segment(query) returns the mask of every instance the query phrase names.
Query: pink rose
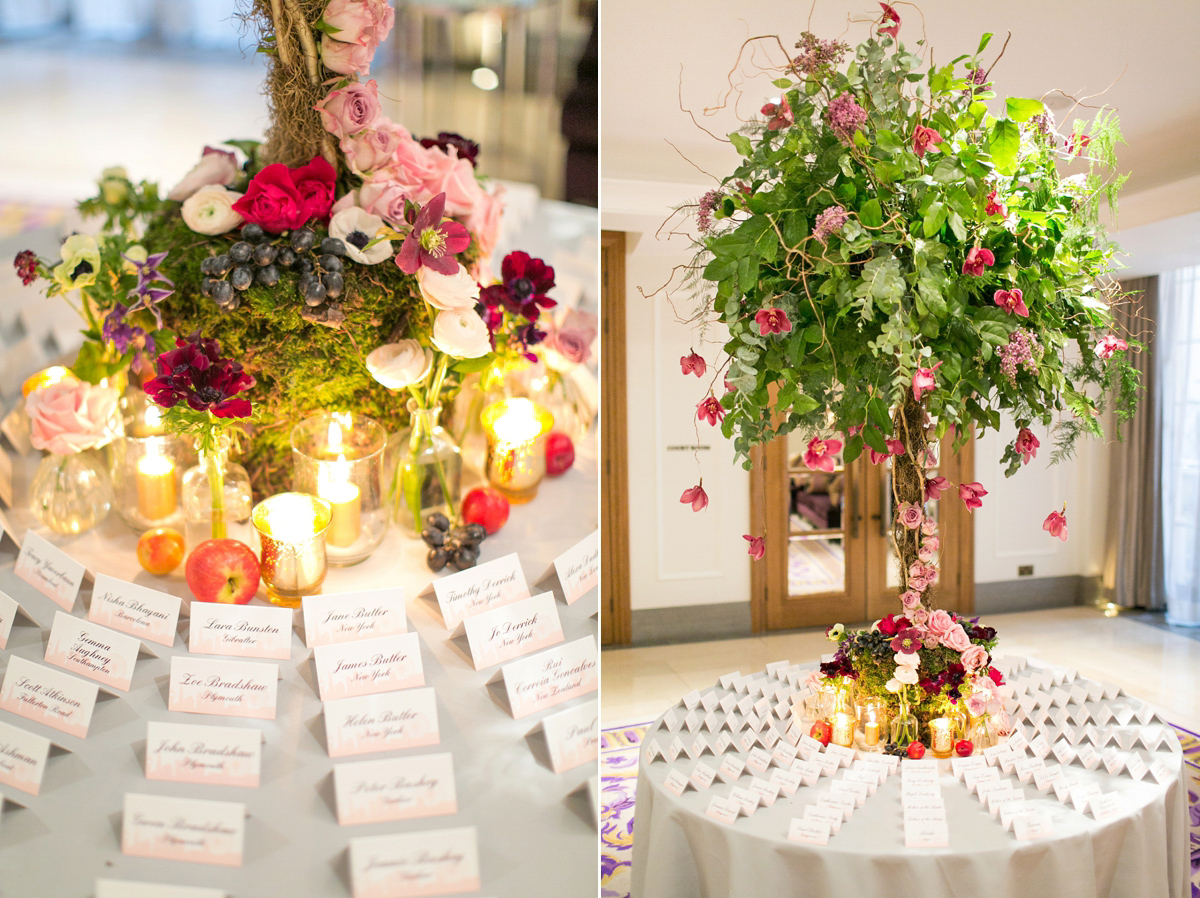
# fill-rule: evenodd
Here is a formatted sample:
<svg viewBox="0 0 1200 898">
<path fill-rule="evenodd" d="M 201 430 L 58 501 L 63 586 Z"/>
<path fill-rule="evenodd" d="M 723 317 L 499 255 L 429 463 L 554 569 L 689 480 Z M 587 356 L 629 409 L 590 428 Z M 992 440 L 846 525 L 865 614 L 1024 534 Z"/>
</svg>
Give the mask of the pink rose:
<svg viewBox="0 0 1200 898">
<path fill-rule="evenodd" d="M 410 188 L 401 182 L 378 176 L 364 182 L 359 192 L 359 203 L 364 210 L 395 224 L 401 224 L 405 219 L 405 199 L 413 199 Z"/>
<path fill-rule="evenodd" d="M 365 177 L 371 173 L 388 165 L 403 135 L 407 137 L 409 133 L 399 126 L 388 123 L 378 128 L 363 130 L 353 137 L 342 138 L 340 145 L 349 167 L 355 173 Z"/>
<path fill-rule="evenodd" d="M 314 107 L 320 114 L 324 128 L 341 140 L 368 128 L 376 127 L 382 117 L 377 84 L 373 79 L 365 83 L 353 82 L 344 88 L 332 91 Z"/>
<path fill-rule="evenodd" d="M 915 626 L 922 628 L 926 627 L 930 616 L 928 610 L 923 607 L 918 606 L 907 615 L 911 620 Z"/>
<path fill-rule="evenodd" d="M 944 646 L 960 653 L 966 651 L 971 645 L 970 639 L 961 625 L 956 623 L 942 636 L 940 641 Z"/>
<path fill-rule="evenodd" d="M 240 170 L 234 153 L 221 150 L 206 146 L 201 159 L 180 182 L 175 185 L 167 195 L 167 199 L 182 202 L 187 199 L 202 187 L 213 185 L 225 186 L 233 182 Z"/>
<path fill-rule="evenodd" d="M 1015 730 L 1011 719 L 1006 711 L 1000 710 L 993 716 L 993 728 L 999 738 L 1005 739 L 1010 736 Z"/>
<path fill-rule="evenodd" d="M 924 647 L 928 649 L 933 649 L 937 647 L 938 643 L 937 637 L 930 634 L 924 638 Z"/>
<path fill-rule="evenodd" d="M 968 673 L 973 673 L 981 668 L 988 661 L 988 652 L 980 645 L 972 644 L 960 654 L 960 662 L 964 667 Z"/>
<path fill-rule="evenodd" d="M 383 42 L 394 25 L 394 11 L 386 0 L 329 0 L 321 19 L 334 30 L 333 36 L 337 41 L 357 44 L 373 49 Z"/>
<path fill-rule="evenodd" d="M 591 346 L 597 335 L 596 318 L 589 313 L 571 308 L 560 324 L 550 329 L 543 343 L 547 348 L 555 351 L 569 364 L 573 365 L 585 363 L 589 360 Z"/>
<path fill-rule="evenodd" d="M 930 583 L 923 577 L 910 577 L 908 581 L 908 587 L 913 590 L 920 592 L 926 591 Z"/>
<path fill-rule="evenodd" d="M 446 193 L 446 213 L 451 216 L 468 216 L 485 195 L 474 175 L 474 168 L 469 160 L 457 157 L 457 150 L 451 147 L 448 153 L 435 146 L 427 149 L 431 172 L 425 180 L 425 189 L 432 195 Z"/>
<path fill-rule="evenodd" d="M 367 74 L 374 54 L 374 48 L 354 43 L 341 42 L 332 38 L 327 34 L 323 34 L 320 51 L 321 59 L 326 68 L 338 74 L 360 76 Z"/>
<path fill-rule="evenodd" d="M 935 536 L 926 536 L 922 543 L 922 547 L 927 549 L 933 552 L 937 552 L 940 548 L 940 539 Z"/>
<path fill-rule="evenodd" d="M 913 503 L 901 502 L 896 513 L 896 517 L 899 522 L 908 529 L 913 530 L 921 526 L 924 519 L 924 515 L 922 509 L 917 505 Z"/>
<path fill-rule="evenodd" d="M 935 552 L 926 545 L 923 545 L 918 552 L 918 559 L 923 562 L 932 563 L 935 558 Z"/>
<path fill-rule="evenodd" d="M 506 189 L 503 185 L 493 184 L 491 191 L 483 190 L 479 199 L 463 223 L 475 238 L 480 248 L 481 256 L 485 259 L 491 256 L 499 239 L 501 222 L 505 205 L 504 200 Z"/>
<path fill-rule="evenodd" d="M 914 590 L 908 590 L 899 595 L 902 605 L 906 611 L 911 611 L 921 604 L 921 597 L 920 593 Z"/>
<path fill-rule="evenodd" d="M 931 633 L 935 635 L 940 639 L 952 628 L 957 625 L 954 619 L 947 611 L 939 609 L 931 613 L 927 627 Z"/>
<path fill-rule="evenodd" d="M 968 711 L 972 716 L 977 717 L 981 716 L 987 712 L 988 706 L 991 700 L 991 696 L 985 693 L 977 692 L 972 692 L 966 699 L 966 706 Z"/>
<path fill-rule="evenodd" d="M 92 385 L 85 382 L 73 383 L 61 382 L 30 393 L 26 401 L 26 409 L 31 425 L 31 442 L 34 447 L 59 455 L 67 455 L 104 445 L 110 441 L 114 433 L 110 428 L 118 399 L 116 390 Z"/>
<path fill-rule="evenodd" d="M 929 518 L 921 525 L 921 531 L 924 536 L 929 537 L 933 537 L 937 531 L 937 525 L 935 519 Z"/>
</svg>

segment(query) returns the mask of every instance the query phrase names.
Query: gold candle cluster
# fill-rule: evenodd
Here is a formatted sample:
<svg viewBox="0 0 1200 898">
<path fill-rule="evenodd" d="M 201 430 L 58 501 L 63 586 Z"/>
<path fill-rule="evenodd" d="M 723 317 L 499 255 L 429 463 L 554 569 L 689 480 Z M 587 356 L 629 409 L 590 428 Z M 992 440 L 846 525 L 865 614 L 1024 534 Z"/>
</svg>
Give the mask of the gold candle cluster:
<svg viewBox="0 0 1200 898">
<path fill-rule="evenodd" d="M 332 517 L 330 503 L 318 497 L 300 493 L 282 493 L 264 500 L 253 509 L 252 520 L 260 538 L 261 546 L 260 566 L 262 579 L 267 588 L 268 599 L 274 604 L 298 608 L 303 597 L 320 593 L 327 568 L 324 537 Z"/>
<path fill-rule="evenodd" d="M 486 475 L 489 483 L 514 503 L 528 502 L 536 496 L 539 484 L 545 473 L 545 459 L 544 438 L 553 426 L 554 420 L 549 411 L 527 399 L 506 399 L 486 407 L 480 416 L 488 441 Z"/>
<path fill-rule="evenodd" d="M 143 517 L 152 521 L 164 520 L 174 514 L 177 506 L 176 483 L 176 467 L 174 462 L 169 456 L 161 454 L 146 454 L 138 460 L 135 474 L 138 512 Z"/>
</svg>

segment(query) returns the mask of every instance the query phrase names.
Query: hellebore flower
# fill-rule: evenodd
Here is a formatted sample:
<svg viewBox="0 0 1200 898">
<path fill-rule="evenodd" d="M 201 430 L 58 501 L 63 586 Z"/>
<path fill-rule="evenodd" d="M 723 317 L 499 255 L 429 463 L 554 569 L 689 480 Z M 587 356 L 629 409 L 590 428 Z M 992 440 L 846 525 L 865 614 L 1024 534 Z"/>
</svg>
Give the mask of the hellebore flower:
<svg viewBox="0 0 1200 898">
<path fill-rule="evenodd" d="M 533 322 L 539 317 L 541 310 L 556 307 L 557 302 L 546 295 L 556 285 L 554 268 L 520 250 L 509 253 L 504 259 L 501 267 L 502 283 L 488 286 L 482 290 L 481 297 L 485 305 L 490 309 L 502 307 L 514 315 L 521 315 Z"/>
<path fill-rule="evenodd" d="M 722 421 L 726 413 L 724 408 L 716 398 L 710 395 L 700 401 L 697 405 L 697 416 L 698 420 L 706 421 L 711 425 L 715 425 Z"/>
<path fill-rule="evenodd" d="M 442 274 L 453 275 L 458 269 L 458 260 L 454 257 L 468 248 L 471 239 L 468 231 L 462 224 L 451 220 L 443 221 L 447 194 L 443 192 L 434 197 L 420 209 L 411 232 L 405 237 L 396 259 L 397 266 L 407 274 L 414 274 L 422 265 Z"/>
<path fill-rule="evenodd" d="M 990 250 L 980 247 L 972 247 L 968 252 L 961 273 L 978 277 L 983 275 L 985 267 L 995 265 L 995 256 Z"/>
<path fill-rule="evenodd" d="M 776 333 L 785 333 L 791 331 L 792 325 L 784 310 L 776 308 L 765 308 L 758 311 L 755 316 L 755 321 L 760 328 L 760 335 L 765 336 Z"/>
<path fill-rule="evenodd" d="M 793 114 L 785 96 L 780 103 L 768 102 L 761 109 L 762 115 L 770 117 L 766 125 L 767 130 L 779 130 L 794 123 Z"/>
</svg>

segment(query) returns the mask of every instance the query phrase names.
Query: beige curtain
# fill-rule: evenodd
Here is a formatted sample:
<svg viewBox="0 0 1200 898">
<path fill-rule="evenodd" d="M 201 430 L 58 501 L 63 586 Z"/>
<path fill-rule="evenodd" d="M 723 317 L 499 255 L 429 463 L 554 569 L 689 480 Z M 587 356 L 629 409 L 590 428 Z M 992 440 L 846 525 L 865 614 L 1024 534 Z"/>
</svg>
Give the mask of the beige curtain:
<svg viewBox="0 0 1200 898">
<path fill-rule="evenodd" d="M 1154 330 L 1158 317 L 1158 277 L 1125 280 L 1121 286 L 1134 294 L 1114 310 L 1119 330 L 1146 345 L 1143 351 L 1131 354 L 1130 360 L 1141 373 L 1143 390 L 1136 415 L 1122 426 L 1122 441 L 1110 443 L 1111 458 L 1108 489 L 1108 513 L 1103 584 L 1108 599 L 1119 606 L 1164 609 L 1160 471 L 1161 455 L 1161 417 L 1159 387 L 1156 381 Z"/>
</svg>

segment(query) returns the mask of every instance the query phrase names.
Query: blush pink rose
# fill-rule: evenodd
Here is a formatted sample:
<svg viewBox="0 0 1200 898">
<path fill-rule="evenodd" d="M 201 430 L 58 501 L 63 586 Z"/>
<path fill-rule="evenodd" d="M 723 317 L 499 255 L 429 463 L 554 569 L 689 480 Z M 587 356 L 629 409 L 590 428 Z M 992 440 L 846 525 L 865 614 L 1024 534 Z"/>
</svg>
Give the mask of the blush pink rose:
<svg viewBox="0 0 1200 898">
<path fill-rule="evenodd" d="M 26 409 L 31 425 L 31 443 L 36 448 L 60 455 L 67 455 L 104 445 L 113 437 L 111 426 L 118 398 L 115 390 L 86 383 L 60 383 L 32 392 L 26 400 Z"/>
<path fill-rule="evenodd" d="M 486 259 L 492 255 L 499 239 L 501 223 L 505 204 L 504 199 L 506 188 L 502 185 L 494 185 L 490 191 L 483 191 L 479 200 L 463 223 L 474 236 L 479 246 L 481 256 Z"/>
<path fill-rule="evenodd" d="M 401 139 L 389 168 L 393 179 L 412 187 L 416 201 L 423 204 L 437 194 L 426 189 L 425 184 L 433 179 L 434 167 L 431 150 L 424 147 L 410 135 L 407 139 Z"/>
<path fill-rule="evenodd" d="M 961 625 L 956 623 L 941 638 L 941 642 L 944 646 L 960 653 L 966 651 L 971 645 L 970 639 Z"/>
<path fill-rule="evenodd" d="M 367 74 L 374 54 L 374 48 L 355 43 L 349 43 L 336 40 L 323 33 L 320 51 L 321 59 L 325 67 L 338 74 L 360 76 Z"/>
<path fill-rule="evenodd" d="M 960 662 L 964 667 L 968 673 L 973 673 L 981 668 L 988 661 L 988 651 L 979 645 L 972 644 L 960 654 Z"/>
<path fill-rule="evenodd" d="M 952 628 L 957 625 L 954 619 L 946 610 L 937 609 L 933 611 L 930 616 L 927 626 L 928 630 L 940 639 Z"/>
<path fill-rule="evenodd" d="M 915 609 L 921 604 L 921 596 L 919 592 L 914 590 L 908 590 L 899 595 L 902 605 L 907 612 Z"/>
<path fill-rule="evenodd" d="M 928 588 L 929 584 L 928 580 L 923 577 L 910 577 L 908 581 L 909 588 L 918 592 L 923 592 Z"/>
<path fill-rule="evenodd" d="M 548 349 L 555 351 L 567 363 L 571 365 L 586 363 L 589 359 L 591 346 L 597 335 L 596 318 L 589 313 L 572 308 L 566 315 L 561 323 L 549 330 L 543 344 Z"/>
<path fill-rule="evenodd" d="M 902 502 L 899 506 L 897 512 L 897 520 L 909 530 L 918 529 L 924 520 L 924 515 L 922 509 L 914 503 Z"/>
<path fill-rule="evenodd" d="M 346 159 L 348 167 L 355 173 L 365 177 L 371 173 L 389 165 L 392 157 L 403 136 L 408 136 L 408 132 L 399 126 L 388 123 L 377 128 L 365 129 L 354 136 L 342 139 L 340 145 Z"/>
<path fill-rule="evenodd" d="M 405 199 L 413 199 L 412 186 L 379 175 L 364 182 L 359 192 L 359 204 L 365 211 L 398 225 L 405 220 Z"/>
<path fill-rule="evenodd" d="M 338 41 L 359 44 L 374 50 L 386 38 L 394 23 L 394 10 L 386 0 L 329 0 L 321 19 L 335 31 L 332 36 Z"/>
<path fill-rule="evenodd" d="M 446 193 L 446 214 L 453 216 L 468 216 L 485 195 L 474 175 L 474 168 L 468 159 L 457 157 L 457 152 L 453 147 L 447 152 L 435 146 L 428 149 L 431 173 L 425 180 L 425 188 L 432 195 Z"/>
<path fill-rule="evenodd" d="M 214 185 L 225 186 L 233 182 L 240 170 L 234 153 L 205 146 L 201 159 L 180 182 L 175 185 L 167 195 L 167 199 L 182 202 L 187 199 L 203 187 Z"/>
<path fill-rule="evenodd" d="M 378 95 L 377 82 L 371 80 L 364 83 L 353 82 L 344 88 L 332 91 L 314 107 L 320 114 L 323 126 L 340 140 L 352 136 L 365 129 L 377 127 L 383 117 Z"/>
<path fill-rule="evenodd" d="M 914 625 L 920 628 L 926 628 L 930 616 L 928 610 L 923 607 L 919 606 L 906 615 L 910 618 Z"/>
</svg>

